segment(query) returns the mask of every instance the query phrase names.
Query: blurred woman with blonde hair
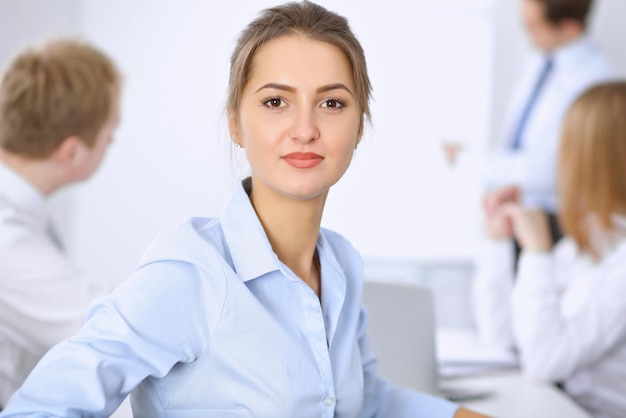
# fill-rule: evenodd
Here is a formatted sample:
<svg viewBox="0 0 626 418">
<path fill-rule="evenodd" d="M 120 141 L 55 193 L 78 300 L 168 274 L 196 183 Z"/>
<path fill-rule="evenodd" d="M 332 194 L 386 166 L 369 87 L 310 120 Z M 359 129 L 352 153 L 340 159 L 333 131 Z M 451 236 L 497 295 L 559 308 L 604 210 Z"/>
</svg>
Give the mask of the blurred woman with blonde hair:
<svg viewBox="0 0 626 418">
<path fill-rule="evenodd" d="M 478 331 L 485 338 L 519 350 L 521 364 L 525 374 L 532 378 L 561 383 L 566 391 L 595 417 L 626 417 L 626 398 L 622 395 L 626 382 L 626 229 L 626 81 L 614 81 L 592 87 L 582 94 L 569 109 L 563 126 L 559 158 L 559 220 L 566 236 L 552 250 L 547 218 L 539 212 L 522 207 L 515 201 L 504 203 L 486 221 L 488 241 L 482 251 L 483 260 L 491 262 L 480 262 L 473 290 L 473 301 L 475 305 Z M 512 233 L 522 245 L 522 252 L 518 272 L 514 282 L 512 250 L 506 240 Z"/>
</svg>

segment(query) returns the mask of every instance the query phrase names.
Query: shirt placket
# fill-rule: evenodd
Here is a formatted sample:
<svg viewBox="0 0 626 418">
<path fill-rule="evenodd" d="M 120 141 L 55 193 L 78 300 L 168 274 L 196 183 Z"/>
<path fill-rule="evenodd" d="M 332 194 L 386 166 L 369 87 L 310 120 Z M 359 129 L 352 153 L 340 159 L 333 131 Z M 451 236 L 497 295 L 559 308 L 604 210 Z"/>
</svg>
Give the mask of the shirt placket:
<svg viewBox="0 0 626 418">
<path fill-rule="evenodd" d="M 308 339 L 321 376 L 322 393 L 321 402 L 321 417 L 328 418 L 334 417 L 336 408 L 336 394 L 329 352 L 328 342 L 322 308 L 318 297 L 308 285 L 301 281 L 297 285 L 304 309 L 304 316 L 308 333 Z"/>
</svg>

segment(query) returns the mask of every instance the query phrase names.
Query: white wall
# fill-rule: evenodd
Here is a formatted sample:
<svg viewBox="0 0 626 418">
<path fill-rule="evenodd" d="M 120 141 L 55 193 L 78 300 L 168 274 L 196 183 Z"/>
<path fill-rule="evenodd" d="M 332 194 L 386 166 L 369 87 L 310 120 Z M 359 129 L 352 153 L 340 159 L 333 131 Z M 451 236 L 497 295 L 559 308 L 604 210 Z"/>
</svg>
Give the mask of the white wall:
<svg viewBox="0 0 626 418">
<path fill-rule="evenodd" d="M 4 68 L 10 57 L 26 44 L 39 41 L 44 36 L 64 35 L 76 33 L 78 25 L 76 10 L 77 0 L 55 0 L 54 2 L 38 0 L 0 0 L 0 67 Z"/>
<path fill-rule="evenodd" d="M 226 87 L 229 55 L 238 32 L 258 11 L 276 1 L 243 0 L 236 2 L 122 0 L 94 1 L 0 0 L 0 63 L 14 48 L 48 34 L 79 32 L 109 53 L 119 64 L 126 77 L 120 130 L 103 166 L 91 181 L 63 192 L 55 199 L 57 216 L 64 227 L 69 248 L 81 267 L 93 277 L 119 282 L 132 270 L 143 249 L 158 230 L 190 215 L 217 215 L 236 178 L 222 112 Z M 477 161 L 464 152 L 455 168 L 444 165 L 441 138 L 459 138 L 468 149 L 484 146 L 495 131 L 519 64 L 528 50 L 517 13 L 518 0 L 385 1 L 327 0 L 319 2 L 349 18 L 366 51 L 374 90 L 373 116 L 374 128 L 369 130 L 346 177 L 330 193 L 324 224 L 345 234 L 369 260 L 415 260 L 468 261 L 479 229 Z M 622 72 L 626 64 L 620 45 L 625 30 L 617 16 L 624 16 L 624 0 L 600 0 L 593 23 L 603 47 Z"/>
<path fill-rule="evenodd" d="M 264 7 L 276 4 L 272 1 L 245 1 L 217 4 L 190 0 L 170 2 L 112 0 L 107 2 L 81 2 L 79 16 L 82 33 L 109 52 L 120 64 L 127 76 L 123 104 L 123 121 L 108 159 L 96 178 L 76 190 L 74 227 L 72 250 L 86 269 L 117 281 L 129 272 L 155 231 L 188 215 L 216 215 L 230 191 L 234 177 L 222 112 L 230 53 L 239 30 Z M 385 3 L 348 0 L 337 2 L 326 1 L 328 7 L 348 16 L 366 51 L 374 89 L 374 129 L 369 131 L 347 176 L 331 191 L 324 224 L 347 235 L 367 258 L 466 257 L 474 236 L 474 202 L 478 193 L 472 167 L 463 165 L 451 170 L 445 165 L 439 139 L 463 134 L 469 138 L 483 139 L 487 133 L 490 89 L 491 31 L 489 21 L 489 1 L 442 2 L 434 6 L 424 1 L 411 6 L 399 0 Z M 395 8 L 403 13 L 389 12 Z"/>
<path fill-rule="evenodd" d="M 624 20 L 626 16 L 626 1 L 622 0 L 598 0 L 598 4 L 594 9 L 593 17 L 590 23 L 590 28 L 595 38 L 609 58 L 611 62 L 622 77 L 626 77 L 626 51 L 624 47 L 624 39 L 626 39 L 626 25 L 624 25 Z"/>
<path fill-rule="evenodd" d="M 488 126 L 492 48 L 492 30 L 489 18 L 490 2 L 416 2 L 412 3 L 388 1 L 368 9 L 363 21 L 351 18 L 367 54 L 374 91 L 373 116 L 374 127 L 358 151 L 352 167 L 330 195 L 324 223 L 347 236 L 366 258 L 406 260 L 411 259 L 456 259 L 469 257 L 471 246 L 477 236 L 476 223 L 479 190 L 476 161 L 462 158 L 454 169 L 446 165 L 442 148 L 442 140 L 461 138 L 467 146 L 479 146 L 487 136 Z M 390 13 L 391 8 L 402 12 Z"/>
<path fill-rule="evenodd" d="M 115 0 L 104 2 L 83 2 L 80 9 L 81 32 L 111 54 L 125 74 L 121 124 L 105 164 L 95 177 L 77 191 L 74 242 L 74 252 L 83 265 L 103 278 L 119 281 L 130 272 L 147 244 L 159 230 L 191 215 L 212 215 L 218 213 L 233 178 L 222 117 L 222 106 L 227 78 L 228 53 L 238 20 L 249 18 L 245 13 L 226 21 L 211 2 L 185 0 L 173 2 L 143 0 L 130 2 Z"/>
</svg>

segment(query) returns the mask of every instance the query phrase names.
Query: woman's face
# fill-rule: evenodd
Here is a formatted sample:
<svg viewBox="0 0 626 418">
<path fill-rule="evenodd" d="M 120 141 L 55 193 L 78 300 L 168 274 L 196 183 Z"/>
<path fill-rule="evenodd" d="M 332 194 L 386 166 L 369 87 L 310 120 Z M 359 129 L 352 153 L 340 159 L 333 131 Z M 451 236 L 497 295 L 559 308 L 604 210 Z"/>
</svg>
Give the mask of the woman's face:
<svg viewBox="0 0 626 418">
<path fill-rule="evenodd" d="M 349 166 L 354 151 L 360 139 L 360 108 L 354 95 L 355 90 L 350 63 L 340 49 L 330 44 L 297 35 L 288 35 L 268 42 L 258 50 L 252 61 L 251 76 L 242 93 L 238 120 L 229 117 L 229 127 L 234 141 L 244 147 L 251 168 L 254 187 L 264 189 L 293 199 L 302 200 L 324 195 L 330 187 L 338 181 Z"/>
</svg>

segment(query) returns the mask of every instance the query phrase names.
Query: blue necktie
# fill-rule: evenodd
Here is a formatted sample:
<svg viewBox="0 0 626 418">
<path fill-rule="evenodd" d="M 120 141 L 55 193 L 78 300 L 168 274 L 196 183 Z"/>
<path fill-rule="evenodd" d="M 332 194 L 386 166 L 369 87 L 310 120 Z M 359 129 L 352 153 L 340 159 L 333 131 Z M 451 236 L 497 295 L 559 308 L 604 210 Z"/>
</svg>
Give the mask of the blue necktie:
<svg viewBox="0 0 626 418">
<path fill-rule="evenodd" d="M 527 121 L 540 94 L 542 88 L 553 66 L 553 61 L 551 58 L 547 58 L 540 72 L 533 90 L 524 108 L 513 136 L 513 139 L 511 143 L 511 149 L 516 150 L 522 146 L 522 140 Z"/>
</svg>

